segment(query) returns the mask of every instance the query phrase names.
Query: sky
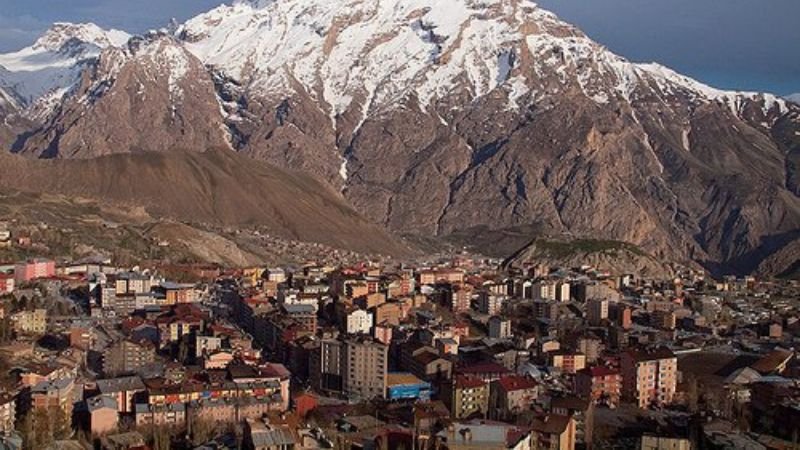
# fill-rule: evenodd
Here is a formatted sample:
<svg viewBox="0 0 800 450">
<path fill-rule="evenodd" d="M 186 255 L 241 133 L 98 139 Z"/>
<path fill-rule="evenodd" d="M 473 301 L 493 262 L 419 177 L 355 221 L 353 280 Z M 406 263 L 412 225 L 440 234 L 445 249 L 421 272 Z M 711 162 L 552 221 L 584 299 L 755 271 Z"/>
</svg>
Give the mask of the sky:
<svg viewBox="0 0 800 450">
<path fill-rule="evenodd" d="M 580 27 L 591 37 L 615 52 L 635 61 L 660 63 L 719 88 L 773 92 L 782 95 L 800 92 L 800 0 L 538 0 L 539 4 Z M 28 45 L 54 21 L 91 22 L 136 33 L 163 26 L 173 17 L 181 21 L 221 4 L 222 0 L 0 0 L 0 52 L 12 51 Z"/>
</svg>

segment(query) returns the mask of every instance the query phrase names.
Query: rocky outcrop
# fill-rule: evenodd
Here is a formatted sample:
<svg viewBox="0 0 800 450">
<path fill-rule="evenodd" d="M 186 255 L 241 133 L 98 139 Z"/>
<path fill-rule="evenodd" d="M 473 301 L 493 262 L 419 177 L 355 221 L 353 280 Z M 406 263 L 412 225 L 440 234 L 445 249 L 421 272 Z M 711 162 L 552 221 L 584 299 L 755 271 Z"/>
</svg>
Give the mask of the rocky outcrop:
<svg viewBox="0 0 800 450">
<path fill-rule="evenodd" d="M 170 37 L 156 35 L 131 40 L 125 48 L 109 48 L 103 51 L 91 71 L 86 71 L 75 91 L 55 112 L 50 120 L 42 128 L 25 140 L 18 143 L 15 151 L 27 155 L 48 158 L 88 158 L 118 153 L 161 151 L 177 148 L 203 150 L 208 148 L 228 146 L 227 129 L 224 125 L 212 80 L 200 62 Z"/>
<path fill-rule="evenodd" d="M 508 267 L 522 268 L 539 264 L 544 264 L 553 267 L 569 267 L 573 268 L 590 267 L 596 270 L 617 276 L 629 274 L 660 279 L 669 279 L 675 275 L 675 267 L 663 262 L 633 245 L 616 241 L 606 241 L 586 239 L 560 240 L 543 238 L 535 240 L 512 255 L 504 264 Z"/>
</svg>

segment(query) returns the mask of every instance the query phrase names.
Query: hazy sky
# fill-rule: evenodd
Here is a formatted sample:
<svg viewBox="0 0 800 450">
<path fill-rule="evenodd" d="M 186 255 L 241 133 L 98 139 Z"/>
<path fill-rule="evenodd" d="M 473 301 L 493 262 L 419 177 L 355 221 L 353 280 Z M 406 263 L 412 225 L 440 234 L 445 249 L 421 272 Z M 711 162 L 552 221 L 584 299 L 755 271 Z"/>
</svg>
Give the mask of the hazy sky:
<svg viewBox="0 0 800 450">
<path fill-rule="evenodd" d="M 567 21 L 577 24 L 588 34 L 614 51 L 635 61 L 656 61 L 718 87 L 770 91 L 782 94 L 800 92 L 800 0 L 537 0 L 540 4 L 554 11 Z M 53 21 L 93 21 L 102 26 L 118 28 L 131 32 L 139 32 L 162 26 L 172 17 L 182 20 L 220 4 L 222 0 L 0 0 L 0 51 L 10 51 L 27 45 Z"/>
</svg>

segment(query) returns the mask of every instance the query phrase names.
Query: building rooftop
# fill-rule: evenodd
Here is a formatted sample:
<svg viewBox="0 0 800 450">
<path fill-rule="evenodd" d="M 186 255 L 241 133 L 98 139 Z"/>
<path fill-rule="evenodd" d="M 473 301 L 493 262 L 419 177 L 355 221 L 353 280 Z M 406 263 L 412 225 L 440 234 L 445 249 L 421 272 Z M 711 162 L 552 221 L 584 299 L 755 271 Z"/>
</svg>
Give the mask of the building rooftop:
<svg viewBox="0 0 800 450">
<path fill-rule="evenodd" d="M 505 392 L 510 392 L 520 390 L 525 390 L 534 388 L 538 386 L 538 383 L 534 380 L 525 376 L 515 375 L 500 378 L 498 382 Z"/>
<path fill-rule="evenodd" d="M 140 377 L 136 376 L 129 376 L 127 377 L 123 377 L 99 380 L 97 380 L 97 386 L 101 393 L 105 394 L 108 393 L 114 393 L 124 391 L 140 391 L 145 389 L 145 386 Z"/>
<path fill-rule="evenodd" d="M 386 377 L 386 383 L 387 387 L 407 385 L 414 385 L 429 384 L 424 382 L 414 375 L 410 373 L 402 372 L 394 372 L 392 373 L 388 373 Z"/>
<path fill-rule="evenodd" d="M 93 412 L 102 409 L 112 409 L 116 411 L 118 409 L 118 405 L 116 399 L 112 397 L 104 395 L 99 395 L 86 400 L 88 411 Z"/>
</svg>

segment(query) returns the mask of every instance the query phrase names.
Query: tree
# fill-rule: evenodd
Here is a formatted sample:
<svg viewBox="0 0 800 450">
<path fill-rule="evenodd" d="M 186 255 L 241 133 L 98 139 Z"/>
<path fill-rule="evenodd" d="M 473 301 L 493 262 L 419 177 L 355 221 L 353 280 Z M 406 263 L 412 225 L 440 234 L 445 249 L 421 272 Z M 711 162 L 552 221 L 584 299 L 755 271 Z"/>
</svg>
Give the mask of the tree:
<svg viewBox="0 0 800 450">
<path fill-rule="evenodd" d="M 191 442 L 195 445 L 200 445 L 207 442 L 211 439 L 216 436 L 217 428 L 215 423 L 207 420 L 196 420 L 192 422 L 191 433 Z"/>
<path fill-rule="evenodd" d="M 39 448 L 44 448 L 48 446 L 55 440 L 52 428 L 50 422 L 50 416 L 47 410 L 42 408 L 37 408 L 28 413 L 25 417 L 20 431 L 24 443 L 23 447 L 32 449 Z"/>
<path fill-rule="evenodd" d="M 7 316 L 0 320 L 0 344 L 6 344 L 10 342 L 13 338 L 13 326 L 9 317 Z"/>
<path fill-rule="evenodd" d="M 687 404 L 689 411 L 694 414 L 698 412 L 699 395 L 698 390 L 698 382 L 696 376 L 693 374 L 689 374 L 687 381 L 686 393 L 687 399 Z"/>
</svg>

